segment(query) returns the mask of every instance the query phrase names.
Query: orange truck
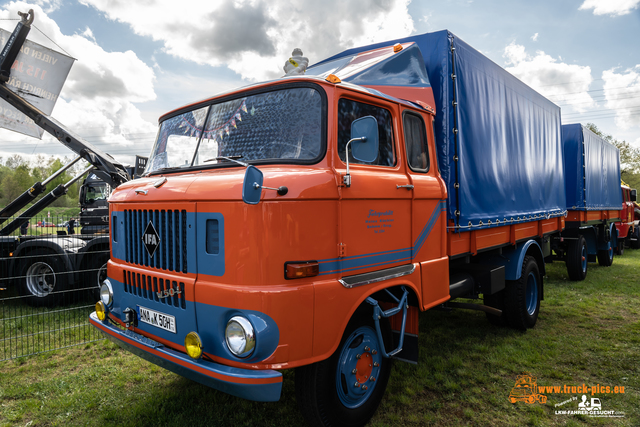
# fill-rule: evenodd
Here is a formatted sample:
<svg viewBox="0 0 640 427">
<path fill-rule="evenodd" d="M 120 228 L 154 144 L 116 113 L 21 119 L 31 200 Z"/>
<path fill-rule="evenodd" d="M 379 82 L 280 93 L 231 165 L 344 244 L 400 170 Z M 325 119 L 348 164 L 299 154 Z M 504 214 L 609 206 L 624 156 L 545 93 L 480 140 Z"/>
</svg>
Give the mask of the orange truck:
<svg viewBox="0 0 640 427">
<path fill-rule="evenodd" d="M 143 177 L 118 186 L 110 197 L 111 259 L 91 323 L 120 346 L 162 367 L 226 393 L 261 402 L 280 399 L 284 369 L 295 369 L 296 395 L 303 414 L 311 425 L 365 425 L 383 398 L 393 358 L 418 362 L 418 313 L 441 306 L 484 310 L 491 322 L 525 330 L 536 325 L 544 289 L 545 259 L 553 259 L 552 248 L 565 228 L 566 206 L 560 109 L 446 30 L 346 51 L 310 67 L 303 73 L 249 86 L 179 108 L 161 117 L 158 134 Z M 458 298 L 482 300 L 478 303 L 452 301 Z"/>
</svg>

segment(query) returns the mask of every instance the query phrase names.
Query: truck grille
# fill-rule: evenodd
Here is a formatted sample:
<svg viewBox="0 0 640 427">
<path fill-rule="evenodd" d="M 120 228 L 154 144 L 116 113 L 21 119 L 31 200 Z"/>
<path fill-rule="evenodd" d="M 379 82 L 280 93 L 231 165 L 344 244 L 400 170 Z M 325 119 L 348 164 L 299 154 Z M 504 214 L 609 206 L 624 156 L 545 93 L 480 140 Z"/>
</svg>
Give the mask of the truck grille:
<svg viewBox="0 0 640 427">
<path fill-rule="evenodd" d="M 124 271 L 124 290 L 125 292 L 148 300 L 166 304 L 177 308 L 186 309 L 185 288 L 185 284 L 181 282 L 169 280 L 138 273 L 133 273 L 130 271 Z"/>
<path fill-rule="evenodd" d="M 128 243 L 126 249 L 126 262 L 165 270 L 187 273 L 187 212 L 183 210 L 124 210 L 124 228 Z M 154 256 L 150 257 L 142 241 L 142 236 L 149 222 L 152 222 L 160 237 L 160 241 Z"/>
</svg>

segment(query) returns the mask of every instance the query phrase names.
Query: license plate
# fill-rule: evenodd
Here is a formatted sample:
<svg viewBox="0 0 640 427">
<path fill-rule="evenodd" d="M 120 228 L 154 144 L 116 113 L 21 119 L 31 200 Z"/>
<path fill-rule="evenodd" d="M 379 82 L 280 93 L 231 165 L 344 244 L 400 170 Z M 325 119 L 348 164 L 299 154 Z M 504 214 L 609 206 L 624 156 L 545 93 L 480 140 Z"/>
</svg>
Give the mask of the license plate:
<svg viewBox="0 0 640 427">
<path fill-rule="evenodd" d="M 176 324 L 175 317 L 140 306 L 138 306 L 138 311 L 139 315 L 138 320 L 142 322 L 176 334 Z"/>
</svg>

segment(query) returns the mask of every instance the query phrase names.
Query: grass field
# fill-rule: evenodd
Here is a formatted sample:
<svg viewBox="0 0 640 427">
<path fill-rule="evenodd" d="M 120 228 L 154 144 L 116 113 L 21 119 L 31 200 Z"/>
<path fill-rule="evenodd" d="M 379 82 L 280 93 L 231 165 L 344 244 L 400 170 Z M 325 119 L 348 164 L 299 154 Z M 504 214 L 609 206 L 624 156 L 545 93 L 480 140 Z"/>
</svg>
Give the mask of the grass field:
<svg viewBox="0 0 640 427">
<path fill-rule="evenodd" d="M 420 317 L 420 364 L 395 363 L 389 385 L 381 406 L 371 422 L 371 426 L 554 426 L 640 426 L 640 251 L 627 250 L 623 257 L 615 257 L 614 266 L 607 268 L 590 263 L 587 279 L 582 282 L 569 282 L 563 262 L 548 265 L 544 299 L 537 326 L 526 333 L 492 326 L 481 312 L 463 310 L 425 312 Z M 80 347 L 4 362 L 0 366 L 0 425 L 45 426 L 53 425 L 132 426 L 290 426 L 305 425 L 295 403 L 293 372 L 286 372 L 281 401 L 274 403 L 254 403 L 217 392 L 168 372 L 123 351 L 105 340 Z M 535 375 L 540 386 L 569 387 L 568 393 L 546 392 L 547 403 L 511 403 L 508 398 L 518 376 L 524 372 Z M 583 392 L 571 391 L 571 387 L 586 386 L 624 387 L 624 393 L 602 392 L 586 396 L 599 398 L 603 410 L 625 414 L 617 418 L 592 418 L 585 415 L 559 414 L 555 411 L 577 411 Z"/>
</svg>

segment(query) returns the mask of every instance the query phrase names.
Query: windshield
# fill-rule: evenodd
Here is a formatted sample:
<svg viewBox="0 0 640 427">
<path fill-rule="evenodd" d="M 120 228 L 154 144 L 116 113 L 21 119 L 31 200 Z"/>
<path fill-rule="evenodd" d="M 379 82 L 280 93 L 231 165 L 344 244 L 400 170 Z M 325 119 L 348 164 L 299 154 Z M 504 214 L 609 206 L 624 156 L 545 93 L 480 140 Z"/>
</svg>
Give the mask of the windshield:
<svg viewBox="0 0 640 427">
<path fill-rule="evenodd" d="M 166 168 L 187 167 L 216 163 L 215 158 L 221 156 L 237 158 L 245 162 L 265 160 L 280 161 L 284 160 L 308 163 L 318 159 L 323 154 L 323 100 L 318 90 L 308 87 L 297 87 L 256 94 L 192 110 L 161 122 L 159 133 L 145 172 L 151 172 Z"/>
<path fill-rule="evenodd" d="M 97 201 L 105 200 L 109 197 L 109 193 L 110 189 L 108 185 L 104 183 L 98 184 L 87 185 L 81 202 L 85 204 L 91 204 Z"/>
</svg>

